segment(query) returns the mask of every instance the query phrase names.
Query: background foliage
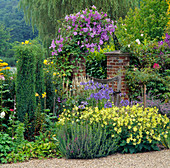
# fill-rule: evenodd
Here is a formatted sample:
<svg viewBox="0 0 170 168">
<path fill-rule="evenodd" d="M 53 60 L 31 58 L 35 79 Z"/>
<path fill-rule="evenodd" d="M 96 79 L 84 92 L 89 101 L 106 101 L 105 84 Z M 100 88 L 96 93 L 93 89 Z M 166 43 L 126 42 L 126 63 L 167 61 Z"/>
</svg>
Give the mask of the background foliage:
<svg viewBox="0 0 170 168">
<path fill-rule="evenodd" d="M 98 9 L 102 9 L 103 12 L 108 12 L 108 14 L 111 18 L 112 19 L 117 19 L 121 16 L 124 17 L 131 6 L 133 9 L 134 7 L 139 5 L 139 0 L 101 0 L 97 1 L 91 0 L 66 0 L 68 1 L 62 0 L 39 0 L 35 1 L 31 0 L 20 0 L 20 4 L 21 8 L 23 8 L 27 22 L 31 22 L 32 26 L 36 26 L 39 32 L 40 37 L 41 37 L 46 44 L 46 46 L 49 46 L 50 42 L 51 39 L 55 38 L 55 36 L 58 26 L 56 25 L 57 21 L 58 20 L 70 14 L 75 13 L 90 6 L 95 5 Z"/>
</svg>

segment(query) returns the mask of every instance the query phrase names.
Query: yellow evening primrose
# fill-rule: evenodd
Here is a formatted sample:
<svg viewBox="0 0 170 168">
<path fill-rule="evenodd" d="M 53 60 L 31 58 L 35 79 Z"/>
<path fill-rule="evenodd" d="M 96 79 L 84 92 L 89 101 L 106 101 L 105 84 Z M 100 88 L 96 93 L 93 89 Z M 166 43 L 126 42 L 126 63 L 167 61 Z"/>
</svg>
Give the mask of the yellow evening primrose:
<svg viewBox="0 0 170 168">
<path fill-rule="evenodd" d="M 118 130 L 116 126 L 114 129 L 116 132 Z"/>
<path fill-rule="evenodd" d="M 146 133 L 148 136 L 149 132 L 149 131 L 147 131 Z"/>
<path fill-rule="evenodd" d="M 27 40 L 26 39 L 25 44 L 29 44 L 29 41 Z"/>
<path fill-rule="evenodd" d="M 22 45 L 26 43 L 22 42 L 21 45 L 22 43 Z"/>
<path fill-rule="evenodd" d="M 137 127 L 135 127 L 133 129 L 135 133 L 137 131 Z"/>
<path fill-rule="evenodd" d="M 129 143 L 130 143 L 130 138 L 127 138 L 126 142 Z"/>
</svg>

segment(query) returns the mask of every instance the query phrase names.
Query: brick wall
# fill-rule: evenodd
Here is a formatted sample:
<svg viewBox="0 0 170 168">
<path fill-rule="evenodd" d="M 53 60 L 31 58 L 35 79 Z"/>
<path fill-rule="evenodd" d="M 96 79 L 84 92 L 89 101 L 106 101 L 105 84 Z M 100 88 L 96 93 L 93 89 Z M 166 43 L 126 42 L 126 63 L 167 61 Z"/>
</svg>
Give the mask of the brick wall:
<svg viewBox="0 0 170 168">
<path fill-rule="evenodd" d="M 129 90 L 125 83 L 125 73 L 124 71 L 126 66 L 129 65 L 130 57 L 129 53 L 122 53 L 120 51 L 116 51 L 112 52 L 105 53 L 106 57 L 107 55 L 107 79 L 112 78 L 118 74 L 120 73 L 117 73 L 121 71 L 121 92 L 124 93 L 128 94 L 129 92 Z"/>
<path fill-rule="evenodd" d="M 119 51 L 116 51 L 112 52 L 108 52 L 104 54 L 107 56 L 107 79 L 115 77 L 118 73 L 121 69 L 121 92 L 124 93 L 128 94 L 129 92 L 129 90 L 125 83 L 125 73 L 124 71 L 126 66 L 129 65 L 130 57 L 129 53 L 122 53 Z M 78 69 L 74 69 L 73 72 L 73 77 L 78 76 L 86 76 L 86 69 L 85 60 L 83 56 L 80 56 L 81 59 L 78 64 L 77 60 L 75 64 L 74 62 L 74 65 L 77 65 Z M 73 55 L 71 58 L 71 61 L 76 58 Z M 77 73 L 77 75 L 74 74 Z M 116 90 L 116 85 L 115 88 Z"/>
</svg>

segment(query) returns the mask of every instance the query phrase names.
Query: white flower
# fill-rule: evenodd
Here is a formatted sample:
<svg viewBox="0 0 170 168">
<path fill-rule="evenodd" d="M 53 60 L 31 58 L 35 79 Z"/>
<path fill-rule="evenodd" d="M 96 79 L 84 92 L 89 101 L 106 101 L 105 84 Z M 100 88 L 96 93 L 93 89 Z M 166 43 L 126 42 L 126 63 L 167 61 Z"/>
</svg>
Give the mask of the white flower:
<svg viewBox="0 0 170 168">
<path fill-rule="evenodd" d="M 5 116 L 5 112 L 4 111 L 0 113 L 0 118 L 4 118 Z"/>
<path fill-rule="evenodd" d="M 140 35 L 143 37 L 143 34 Z"/>
<path fill-rule="evenodd" d="M 127 31 L 126 27 L 125 30 L 126 31 Z"/>
<path fill-rule="evenodd" d="M 138 43 L 139 46 L 140 44 L 140 40 L 138 39 L 134 40 Z"/>
<path fill-rule="evenodd" d="M 130 48 L 130 44 L 128 44 L 128 48 Z"/>
</svg>

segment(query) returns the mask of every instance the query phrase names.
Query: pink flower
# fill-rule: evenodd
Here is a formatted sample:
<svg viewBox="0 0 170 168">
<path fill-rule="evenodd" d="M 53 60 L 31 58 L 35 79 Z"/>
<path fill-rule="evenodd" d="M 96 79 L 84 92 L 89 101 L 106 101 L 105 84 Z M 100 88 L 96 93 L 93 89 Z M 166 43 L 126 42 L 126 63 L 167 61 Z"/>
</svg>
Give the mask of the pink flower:
<svg viewBox="0 0 170 168">
<path fill-rule="evenodd" d="M 0 75 L 0 80 L 5 80 L 5 77 L 2 75 Z"/>
<path fill-rule="evenodd" d="M 159 69 L 159 64 L 155 63 L 154 62 L 153 68 L 155 69 Z"/>
<path fill-rule="evenodd" d="M 15 111 L 13 110 L 15 109 L 10 109 L 11 112 Z"/>
</svg>

